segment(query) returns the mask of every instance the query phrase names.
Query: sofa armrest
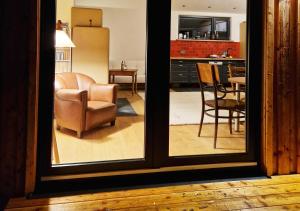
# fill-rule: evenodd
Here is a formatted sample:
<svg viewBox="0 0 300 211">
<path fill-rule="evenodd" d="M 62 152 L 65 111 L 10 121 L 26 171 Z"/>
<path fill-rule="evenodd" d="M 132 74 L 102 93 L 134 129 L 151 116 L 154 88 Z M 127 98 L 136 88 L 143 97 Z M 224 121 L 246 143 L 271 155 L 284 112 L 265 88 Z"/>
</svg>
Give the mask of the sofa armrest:
<svg viewBox="0 0 300 211">
<path fill-rule="evenodd" d="M 61 89 L 56 92 L 56 97 L 61 100 L 79 102 L 87 101 L 87 92 L 86 90 L 68 89 Z"/>
<path fill-rule="evenodd" d="M 117 95 L 117 89 L 118 85 L 116 84 L 92 84 L 90 88 L 90 97 L 92 101 L 104 101 L 114 103 L 116 103 Z"/>
</svg>

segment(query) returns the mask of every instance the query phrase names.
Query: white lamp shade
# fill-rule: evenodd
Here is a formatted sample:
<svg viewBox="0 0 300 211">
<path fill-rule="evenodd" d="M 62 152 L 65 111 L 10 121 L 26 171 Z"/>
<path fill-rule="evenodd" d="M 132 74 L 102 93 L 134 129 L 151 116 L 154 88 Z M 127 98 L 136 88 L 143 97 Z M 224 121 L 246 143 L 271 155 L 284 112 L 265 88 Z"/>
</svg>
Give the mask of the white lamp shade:
<svg viewBox="0 0 300 211">
<path fill-rule="evenodd" d="M 64 31 L 60 30 L 56 30 L 56 41 L 55 46 L 56 48 L 71 47 L 76 47 L 72 41 L 69 37 Z"/>
</svg>

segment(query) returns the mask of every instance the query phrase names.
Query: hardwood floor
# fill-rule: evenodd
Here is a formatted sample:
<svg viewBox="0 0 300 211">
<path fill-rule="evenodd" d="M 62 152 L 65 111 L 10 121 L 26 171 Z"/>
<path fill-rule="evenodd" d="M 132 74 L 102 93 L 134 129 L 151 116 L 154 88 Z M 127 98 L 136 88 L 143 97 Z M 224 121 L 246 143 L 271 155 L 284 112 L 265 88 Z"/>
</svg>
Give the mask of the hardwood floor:
<svg viewBox="0 0 300 211">
<path fill-rule="evenodd" d="M 38 210 L 40 211 L 47 210 L 56 211 L 65 210 L 72 211 L 83 210 L 87 211 L 94 210 L 104 211 L 115 210 L 164 211 L 171 210 L 177 211 L 216 210 L 255 210 L 259 211 L 268 210 L 272 211 L 289 210 L 300 210 L 300 175 L 291 175 L 287 176 L 275 176 L 270 179 L 262 179 L 208 183 L 196 183 L 185 185 L 175 185 L 164 187 L 148 188 L 109 192 L 70 196 L 28 200 L 21 198 L 11 199 L 7 207 L 6 211 L 17 211 L 21 210 L 28 211 Z"/>
<path fill-rule="evenodd" d="M 57 149 L 59 157 L 59 163 L 71 163 L 96 161 L 117 160 L 140 158 L 144 158 L 144 102 L 140 96 L 136 95 L 132 96 L 131 91 L 119 91 L 118 98 L 127 98 L 138 115 L 139 116 L 118 116 L 115 127 L 105 126 L 89 131 L 84 134 L 82 139 L 78 139 L 75 132 L 65 129 L 61 131 L 54 130 L 57 144 Z M 198 129 L 198 125 L 180 125 L 170 126 L 170 147 L 169 152 L 171 156 L 208 154 L 236 153 L 245 151 L 245 141 L 243 127 L 241 128 L 241 132 L 230 135 L 227 124 L 219 124 L 217 149 L 213 149 L 213 138 L 214 124 L 204 124 L 201 137 L 197 137 Z"/>
</svg>

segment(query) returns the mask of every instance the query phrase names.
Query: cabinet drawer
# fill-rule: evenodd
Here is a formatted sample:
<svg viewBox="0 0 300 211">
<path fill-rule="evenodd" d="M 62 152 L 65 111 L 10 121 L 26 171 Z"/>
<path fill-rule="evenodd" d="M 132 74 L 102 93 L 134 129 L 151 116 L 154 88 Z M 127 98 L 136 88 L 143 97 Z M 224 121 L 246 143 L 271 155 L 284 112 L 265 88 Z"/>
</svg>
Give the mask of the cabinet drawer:
<svg viewBox="0 0 300 211">
<path fill-rule="evenodd" d="M 199 83 L 198 75 L 191 74 L 189 80 L 190 83 Z"/>
<path fill-rule="evenodd" d="M 188 71 L 188 67 L 187 67 L 183 64 L 172 64 L 171 67 L 171 72 L 176 71 Z"/>
<path fill-rule="evenodd" d="M 176 71 L 172 71 L 171 74 L 171 82 L 175 83 L 179 83 L 179 82 L 183 83 L 187 83 L 188 81 L 188 74 L 185 72 Z"/>
</svg>

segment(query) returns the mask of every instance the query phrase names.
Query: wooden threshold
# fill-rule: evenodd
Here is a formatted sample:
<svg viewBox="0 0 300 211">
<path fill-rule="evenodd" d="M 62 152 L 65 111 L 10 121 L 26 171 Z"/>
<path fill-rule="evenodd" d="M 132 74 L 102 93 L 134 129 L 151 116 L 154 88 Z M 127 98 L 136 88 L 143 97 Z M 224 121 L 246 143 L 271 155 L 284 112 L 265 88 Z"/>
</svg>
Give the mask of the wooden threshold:
<svg viewBox="0 0 300 211">
<path fill-rule="evenodd" d="M 84 178 L 101 177 L 111 176 L 122 175 L 139 174 L 148 173 L 169 172 L 174 171 L 193 170 L 210 169 L 221 168 L 238 167 L 242 167 L 257 166 L 257 162 L 231 162 L 233 163 L 228 163 L 208 164 L 196 165 L 182 166 L 164 167 L 156 169 L 145 169 L 131 170 L 121 171 L 101 172 L 97 173 L 79 174 L 66 175 L 58 176 L 45 176 L 40 179 L 43 181 L 63 180 L 76 179 Z"/>
</svg>

